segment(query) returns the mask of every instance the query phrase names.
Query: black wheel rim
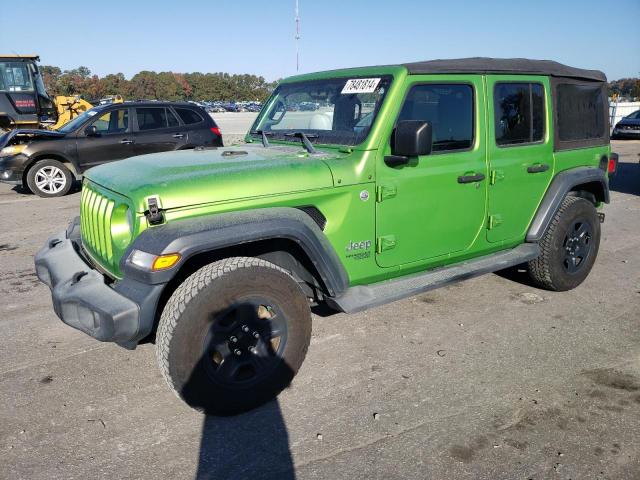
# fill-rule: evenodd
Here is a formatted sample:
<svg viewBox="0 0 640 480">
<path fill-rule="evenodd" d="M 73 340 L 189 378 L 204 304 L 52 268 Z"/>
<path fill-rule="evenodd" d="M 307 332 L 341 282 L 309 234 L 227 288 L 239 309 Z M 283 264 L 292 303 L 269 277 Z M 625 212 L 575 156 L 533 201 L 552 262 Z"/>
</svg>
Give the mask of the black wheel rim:
<svg viewBox="0 0 640 480">
<path fill-rule="evenodd" d="M 563 266 L 566 271 L 571 274 L 579 272 L 584 266 L 591 250 L 592 246 L 593 229 L 590 223 L 581 219 L 573 222 L 568 230 L 563 243 L 564 255 L 563 262 Z"/>
<path fill-rule="evenodd" d="M 281 309 L 270 299 L 259 297 L 251 297 L 236 302 L 225 311 L 212 314 L 212 321 L 204 343 L 204 362 L 209 376 L 216 382 L 226 386 L 246 387 L 259 382 L 269 375 L 281 362 L 287 339 L 287 319 Z"/>
</svg>

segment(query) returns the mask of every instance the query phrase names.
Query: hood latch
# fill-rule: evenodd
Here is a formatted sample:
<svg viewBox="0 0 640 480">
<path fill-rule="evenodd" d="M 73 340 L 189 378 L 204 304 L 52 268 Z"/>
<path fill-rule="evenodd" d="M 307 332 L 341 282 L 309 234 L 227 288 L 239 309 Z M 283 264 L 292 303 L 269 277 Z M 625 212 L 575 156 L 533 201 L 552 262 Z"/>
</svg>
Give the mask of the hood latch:
<svg viewBox="0 0 640 480">
<path fill-rule="evenodd" d="M 147 204 L 148 208 L 145 212 L 145 215 L 150 225 L 156 225 L 160 224 L 164 222 L 164 218 L 163 211 L 159 206 L 158 197 L 149 197 L 147 200 Z"/>
</svg>

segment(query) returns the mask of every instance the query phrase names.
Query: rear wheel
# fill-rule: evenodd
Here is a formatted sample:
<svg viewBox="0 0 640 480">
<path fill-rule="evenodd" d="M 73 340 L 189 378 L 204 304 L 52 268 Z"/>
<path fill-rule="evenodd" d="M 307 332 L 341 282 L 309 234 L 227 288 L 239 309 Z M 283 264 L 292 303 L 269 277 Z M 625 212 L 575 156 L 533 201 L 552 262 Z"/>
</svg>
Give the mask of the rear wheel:
<svg viewBox="0 0 640 480">
<path fill-rule="evenodd" d="M 67 167 L 61 162 L 51 159 L 37 161 L 29 170 L 27 174 L 27 185 L 32 192 L 41 197 L 55 197 L 62 196 L 68 193 L 72 185 L 73 180 L 73 176 Z"/>
<path fill-rule="evenodd" d="M 235 257 L 213 263 L 202 268 L 186 279 L 171 296 L 162 313 L 157 334 L 157 357 L 163 375 L 176 394 L 192 407 L 210 414 L 229 415 L 249 410 L 270 400 L 289 384 L 303 362 L 310 341 L 311 329 L 311 316 L 308 300 L 295 280 L 285 271 L 273 264 L 257 258 Z"/>
<path fill-rule="evenodd" d="M 529 273 L 534 282 L 539 286 L 546 289 L 558 291 L 570 290 L 581 284 L 588 275 L 592 268 L 598 253 L 601 233 L 599 219 L 594 205 L 589 201 L 583 198 L 570 196 L 565 198 L 543 238 L 540 243 L 541 255 L 537 258 L 529 262 Z"/>
</svg>

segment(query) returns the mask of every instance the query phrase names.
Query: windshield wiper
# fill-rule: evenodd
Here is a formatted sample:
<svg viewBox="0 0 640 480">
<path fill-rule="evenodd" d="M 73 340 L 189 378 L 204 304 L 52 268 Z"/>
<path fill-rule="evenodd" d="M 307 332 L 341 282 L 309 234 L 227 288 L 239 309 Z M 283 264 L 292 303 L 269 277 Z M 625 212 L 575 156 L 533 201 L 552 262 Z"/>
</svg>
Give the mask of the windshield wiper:
<svg viewBox="0 0 640 480">
<path fill-rule="evenodd" d="M 306 134 L 303 132 L 292 132 L 290 133 L 285 133 L 284 136 L 287 137 L 291 137 L 300 138 L 306 150 L 311 154 L 315 154 L 317 152 L 309 140 L 312 139 L 318 138 L 318 134 Z"/>
<path fill-rule="evenodd" d="M 263 130 L 255 130 L 250 132 L 250 134 L 255 135 L 261 135 L 263 147 L 267 148 L 269 147 L 269 143 L 267 137 L 267 136 L 271 136 L 274 134 L 270 132 L 266 132 Z"/>
</svg>

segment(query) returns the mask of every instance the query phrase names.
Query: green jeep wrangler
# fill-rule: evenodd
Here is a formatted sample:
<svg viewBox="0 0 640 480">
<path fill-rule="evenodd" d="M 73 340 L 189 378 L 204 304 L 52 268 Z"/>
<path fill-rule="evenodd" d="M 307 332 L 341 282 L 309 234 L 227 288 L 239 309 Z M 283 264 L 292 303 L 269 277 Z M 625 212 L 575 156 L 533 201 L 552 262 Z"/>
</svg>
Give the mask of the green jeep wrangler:
<svg viewBox="0 0 640 480">
<path fill-rule="evenodd" d="M 533 281 L 542 288 L 560 291 L 576 288 L 590 272 L 598 253 L 603 215 L 596 210 L 609 200 L 608 176 L 617 167 L 617 157 L 610 152 L 606 77 L 601 72 L 574 68 L 549 61 L 474 58 L 339 70 L 298 76 L 281 81 L 252 126 L 244 145 L 145 155 L 91 169 L 84 178 L 80 214 L 66 230 L 52 236 L 35 257 L 37 276 L 51 288 L 55 312 L 65 323 L 96 338 L 131 348 L 142 342 L 155 341 L 159 366 L 170 387 L 192 407 L 222 416 L 246 411 L 271 399 L 290 383 L 306 355 L 311 333 L 311 307 L 322 303 L 337 311 L 356 312 L 482 274 L 526 263 Z"/>
</svg>

